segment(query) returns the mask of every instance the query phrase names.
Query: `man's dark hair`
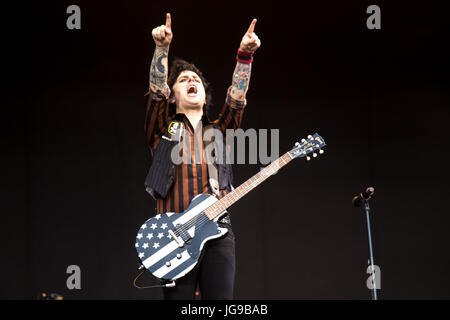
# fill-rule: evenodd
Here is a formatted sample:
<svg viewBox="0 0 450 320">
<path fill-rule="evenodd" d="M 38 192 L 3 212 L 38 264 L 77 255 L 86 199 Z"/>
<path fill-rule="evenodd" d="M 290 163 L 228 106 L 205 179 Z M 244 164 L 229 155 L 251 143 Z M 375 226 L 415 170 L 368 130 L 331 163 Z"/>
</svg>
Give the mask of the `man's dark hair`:
<svg viewBox="0 0 450 320">
<path fill-rule="evenodd" d="M 191 71 L 196 73 L 200 78 L 203 84 L 205 90 L 206 98 L 206 102 L 203 108 L 204 115 L 208 115 L 207 114 L 212 103 L 212 89 L 209 82 L 207 80 L 203 75 L 201 71 L 193 64 L 186 61 L 180 58 L 175 58 L 171 64 L 170 70 L 167 82 L 173 94 L 173 90 L 172 89 L 179 75 L 184 71 Z M 170 114 L 175 114 L 175 106 L 171 106 Z"/>
</svg>

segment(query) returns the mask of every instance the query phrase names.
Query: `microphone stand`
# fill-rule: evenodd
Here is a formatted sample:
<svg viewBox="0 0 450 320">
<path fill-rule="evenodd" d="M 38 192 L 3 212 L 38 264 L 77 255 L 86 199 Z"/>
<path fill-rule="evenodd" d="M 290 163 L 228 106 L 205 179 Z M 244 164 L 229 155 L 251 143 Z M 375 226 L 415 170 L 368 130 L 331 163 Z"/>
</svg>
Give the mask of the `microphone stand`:
<svg viewBox="0 0 450 320">
<path fill-rule="evenodd" d="M 373 289 L 373 299 L 375 300 L 379 300 L 377 299 L 376 282 L 374 264 L 373 250 L 372 241 L 369 212 L 370 210 L 368 199 L 364 199 L 364 204 L 366 216 L 368 231 L 369 248 L 370 256 L 370 260 L 372 273 Z"/>
</svg>

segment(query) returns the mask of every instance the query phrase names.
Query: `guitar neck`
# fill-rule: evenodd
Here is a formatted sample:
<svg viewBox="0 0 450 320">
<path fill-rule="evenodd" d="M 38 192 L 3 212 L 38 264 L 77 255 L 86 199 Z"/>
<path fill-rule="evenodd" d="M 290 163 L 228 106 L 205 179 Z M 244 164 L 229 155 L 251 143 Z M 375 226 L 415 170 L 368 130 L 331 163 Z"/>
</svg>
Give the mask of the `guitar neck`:
<svg viewBox="0 0 450 320">
<path fill-rule="evenodd" d="M 235 189 L 216 202 L 210 207 L 205 210 L 205 213 L 211 221 L 214 219 L 229 207 L 256 187 L 292 160 L 292 158 L 289 154 L 289 151 L 282 156 L 276 160 Z"/>
</svg>

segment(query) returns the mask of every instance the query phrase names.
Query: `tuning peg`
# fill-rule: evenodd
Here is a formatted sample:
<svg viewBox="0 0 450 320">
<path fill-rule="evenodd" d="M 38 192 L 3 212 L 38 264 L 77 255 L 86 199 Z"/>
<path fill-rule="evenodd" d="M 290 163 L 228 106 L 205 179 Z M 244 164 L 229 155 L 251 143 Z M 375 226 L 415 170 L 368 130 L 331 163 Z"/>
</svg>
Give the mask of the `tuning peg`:
<svg viewBox="0 0 450 320">
<path fill-rule="evenodd" d="M 315 158 L 317 157 L 317 153 L 314 152 L 313 155 L 314 159 Z"/>
<path fill-rule="evenodd" d="M 296 142 L 295 145 L 297 147 L 301 144 L 298 142 Z"/>
<path fill-rule="evenodd" d="M 324 150 L 320 149 L 319 152 L 321 154 L 325 153 L 324 152 Z"/>
<path fill-rule="evenodd" d="M 313 138 L 312 135 L 308 135 L 307 138 L 311 140 Z"/>
<path fill-rule="evenodd" d="M 310 161 L 311 159 L 310 155 L 309 157 L 308 155 L 306 158 L 307 161 Z"/>
<path fill-rule="evenodd" d="M 307 140 L 303 138 L 301 141 L 303 143 L 307 142 L 305 141 Z"/>
</svg>

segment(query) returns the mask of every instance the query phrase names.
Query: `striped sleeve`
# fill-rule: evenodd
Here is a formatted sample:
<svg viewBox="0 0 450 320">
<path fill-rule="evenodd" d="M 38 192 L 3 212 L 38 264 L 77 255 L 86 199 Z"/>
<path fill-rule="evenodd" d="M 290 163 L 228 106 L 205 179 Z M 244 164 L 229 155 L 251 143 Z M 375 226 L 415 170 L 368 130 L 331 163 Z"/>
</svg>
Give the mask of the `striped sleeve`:
<svg viewBox="0 0 450 320">
<path fill-rule="evenodd" d="M 245 97 L 241 100 L 237 100 L 232 98 L 230 94 L 231 86 L 228 89 L 226 98 L 225 103 L 217 119 L 213 122 L 221 131 L 225 131 L 227 129 L 236 129 L 240 128 L 244 111 L 246 105 L 246 101 Z"/>
<path fill-rule="evenodd" d="M 146 110 L 144 128 L 145 133 L 148 146 L 152 149 L 155 147 L 159 140 L 159 133 L 163 131 L 167 127 L 169 119 L 169 103 L 167 99 L 156 99 L 153 92 L 149 91 L 143 96 L 146 97 Z"/>
</svg>

